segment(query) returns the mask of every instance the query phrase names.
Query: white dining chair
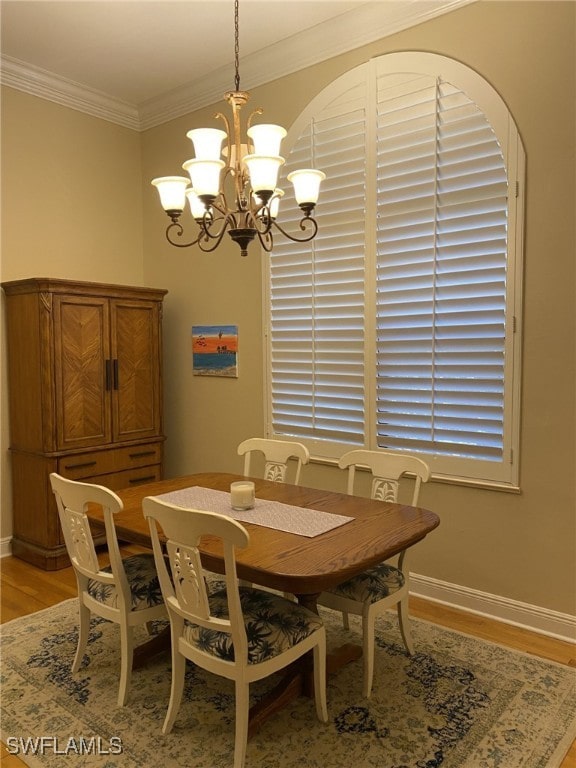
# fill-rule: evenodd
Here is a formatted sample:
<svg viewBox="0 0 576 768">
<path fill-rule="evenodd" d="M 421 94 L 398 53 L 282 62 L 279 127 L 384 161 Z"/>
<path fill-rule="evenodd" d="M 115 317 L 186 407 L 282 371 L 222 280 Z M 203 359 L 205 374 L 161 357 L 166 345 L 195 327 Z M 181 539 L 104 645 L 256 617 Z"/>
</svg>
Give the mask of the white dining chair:
<svg viewBox="0 0 576 768">
<path fill-rule="evenodd" d="M 236 571 L 235 549 L 247 547 L 250 535 L 239 522 L 221 514 L 178 507 L 154 497 L 146 497 L 143 502 L 144 515 L 148 520 L 162 590 L 171 622 L 172 676 L 170 699 L 162 733 L 170 733 L 178 713 L 184 688 L 186 659 L 208 671 L 234 681 L 236 702 L 234 768 L 242 768 L 245 759 L 249 720 L 249 684 L 277 672 L 312 650 L 314 661 L 314 681 L 316 714 L 323 723 L 328 719 L 326 699 L 326 636 L 321 617 L 306 608 L 272 593 L 249 587 L 239 587 Z M 222 540 L 225 565 L 225 588 L 209 595 L 198 548 L 201 538 L 208 535 Z M 165 549 L 169 562 L 169 571 L 165 560 L 158 525 L 166 538 Z"/>
<path fill-rule="evenodd" d="M 349 579 L 332 590 L 321 594 L 318 599 L 318 604 L 343 612 L 344 627 L 349 628 L 348 614 L 362 616 L 363 644 L 363 695 L 369 698 L 371 694 L 374 671 L 374 646 L 376 617 L 396 605 L 401 636 L 408 653 L 413 654 L 413 648 L 409 619 L 409 548 L 399 554 L 396 565 L 389 562 L 380 563 Z M 339 461 L 339 468 L 347 470 L 347 494 L 354 495 L 357 468 L 361 466 L 369 469 L 372 473 L 371 498 L 384 502 L 397 502 L 400 479 L 408 474 L 414 477 L 414 484 L 410 505 L 417 506 L 422 482 L 429 481 L 430 473 L 428 465 L 417 457 L 405 455 L 358 449 L 344 454 Z"/>
<path fill-rule="evenodd" d="M 293 474 L 293 484 L 298 485 L 300 480 L 302 466 L 308 463 L 310 458 L 309 451 L 302 443 L 277 439 L 255 438 L 250 438 L 240 443 L 237 450 L 239 455 L 244 456 L 244 476 L 251 476 L 253 455 L 257 452 L 263 453 L 265 462 L 263 479 L 275 482 L 286 483 L 288 477 Z M 295 460 L 295 469 L 294 474 L 289 470 L 291 460 Z"/>
<path fill-rule="evenodd" d="M 50 480 L 55 497 L 67 551 L 77 580 L 79 611 L 79 635 L 76 653 L 72 666 L 72 673 L 79 671 L 87 646 L 92 613 L 120 626 L 120 677 L 118 697 L 118 706 L 124 706 L 127 700 L 131 678 L 134 648 L 133 627 L 144 624 L 151 630 L 151 621 L 168 618 L 152 553 L 136 554 L 122 560 L 115 528 L 114 515 L 122 509 L 122 502 L 116 494 L 102 486 L 70 480 L 52 472 Z M 100 567 L 86 510 L 88 503 L 102 506 L 110 565 L 104 568 Z"/>
</svg>

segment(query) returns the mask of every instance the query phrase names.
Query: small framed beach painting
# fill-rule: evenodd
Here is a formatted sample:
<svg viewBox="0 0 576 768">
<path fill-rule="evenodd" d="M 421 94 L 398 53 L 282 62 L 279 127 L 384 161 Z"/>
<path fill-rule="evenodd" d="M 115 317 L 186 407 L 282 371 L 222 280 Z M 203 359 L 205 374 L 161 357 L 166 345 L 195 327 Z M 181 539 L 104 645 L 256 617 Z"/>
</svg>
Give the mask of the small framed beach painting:
<svg viewBox="0 0 576 768">
<path fill-rule="evenodd" d="M 238 377 L 238 328 L 234 325 L 200 325 L 192 327 L 193 375 L 206 376 Z"/>
</svg>

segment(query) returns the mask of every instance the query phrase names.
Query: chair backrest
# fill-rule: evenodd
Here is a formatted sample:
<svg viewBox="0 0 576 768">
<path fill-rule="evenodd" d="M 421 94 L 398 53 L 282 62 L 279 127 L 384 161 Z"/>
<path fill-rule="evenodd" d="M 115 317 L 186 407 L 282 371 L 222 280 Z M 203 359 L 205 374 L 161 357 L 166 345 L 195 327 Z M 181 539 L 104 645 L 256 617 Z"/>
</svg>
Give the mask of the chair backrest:
<svg viewBox="0 0 576 768">
<path fill-rule="evenodd" d="M 72 565 L 84 584 L 87 579 L 94 579 L 105 584 L 114 585 L 119 593 L 119 600 L 124 600 L 127 607 L 131 605 L 130 590 L 119 549 L 113 515 L 124 508 L 120 499 L 113 491 L 102 486 L 70 480 L 53 472 L 50 476 L 51 487 L 54 493 L 67 550 Z M 100 505 L 103 509 L 107 544 L 112 572 L 102 572 L 99 565 L 89 521 L 85 510 L 89 504 Z"/>
<path fill-rule="evenodd" d="M 146 497 L 143 501 L 143 512 L 149 523 L 156 565 L 164 601 L 169 611 L 206 629 L 231 634 L 234 650 L 234 660 L 247 662 L 248 646 L 242 614 L 236 570 L 235 547 L 243 548 L 248 544 L 249 534 L 241 524 L 229 517 L 211 512 L 179 507 L 154 497 Z M 228 606 L 228 618 L 211 615 L 206 582 L 204 577 L 198 544 L 203 536 L 212 536 L 222 540 L 225 565 L 225 576 Z M 159 533 L 158 524 L 166 537 L 165 551 L 168 556 L 170 571 L 167 566 Z"/>
<path fill-rule="evenodd" d="M 256 438 L 249 438 L 238 445 L 238 455 L 244 455 L 244 475 L 251 476 L 251 459 L 253 452 L 257 451 L 263 453 L 265 459 L 264 480 L 286 483 L 288 470 L 288 463 L 290 459 L 296 459 L 295 486 L 299 483 L 302 466 L 308 463 L 310 458 L 308 449 L 299 442 L 274 439 Z"/>
<path fill-rule="evenodd" d="M 391 502 L 396 502 L 398 498 L 399 482 L 402 475 L 414 475 L 415 479 L 413 495 L 411 502 L 413 506 L 417 505 L 422 482 L 427 482 L 430 477 L 430 469 L 425 462 L 414 456 L 359 449 L 351 451 L 343 455 L 339 461 L 340 468 L 348 470 L 347 494 L 354 494 L 355 474 L 356 467 L 361 466 L 368 467 L 372 474 L 371 498 Z"/>
</svg>

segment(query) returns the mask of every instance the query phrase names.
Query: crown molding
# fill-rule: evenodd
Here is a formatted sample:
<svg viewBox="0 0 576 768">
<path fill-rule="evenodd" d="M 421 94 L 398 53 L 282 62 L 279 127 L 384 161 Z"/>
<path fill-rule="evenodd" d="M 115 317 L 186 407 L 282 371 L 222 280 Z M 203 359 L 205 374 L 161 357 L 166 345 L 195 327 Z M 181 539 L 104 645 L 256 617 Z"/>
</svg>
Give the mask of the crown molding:
<svg viewBox="0 0 576 768">
<path fill-rule="evenodd" d="M 242 59 L 242 88 L 248 90 L 288 75 L 458 9 L 477 0 L 377 0 L 360 4 L 357 8 Z M 5 85 L 103 119 L 137 131 L 145 131 L 220 100 L 214 97 L 230 89 L 230 65 L 220 68 L 204 78 L 137 105 L 124 102 L 42 69 L 6 56 L 0 56 L 0 83 Z"/>
<path fill-rule="evenodd" d="M 4 55 L 0 55 L 0 80 L 1 84 L 82 112 L 134 130 L 140 130 L 140 115 L 137 107 L 90 88 L 37 67 Z"/>
<path fill-rule="evenodd" d="M 241 59 L 242 89 L 249 90 L 306 68 L 422 23 L 476 1 L 471 0 L 376 0 L 361 4 L 355 9 Z M 220 100 L 216 96 L 230 90 L 232 69 L 230 65 L 215 71 L 201 82 L 192 83 L 139 105 L 141 125 L 141 130 L 146 130 L 194 111 Z"/>
</svg>

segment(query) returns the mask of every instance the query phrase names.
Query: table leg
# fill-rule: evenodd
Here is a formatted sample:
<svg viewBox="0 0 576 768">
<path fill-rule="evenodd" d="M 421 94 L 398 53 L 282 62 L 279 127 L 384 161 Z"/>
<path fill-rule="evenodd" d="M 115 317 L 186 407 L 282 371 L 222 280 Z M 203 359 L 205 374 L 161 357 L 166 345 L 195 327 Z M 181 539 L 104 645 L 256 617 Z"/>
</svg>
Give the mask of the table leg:
<svg viewBox="0 0 576 768">
<path fill-rule="evenodd" d="M 169 624 L 158 633 L 152 636 L 147 640 L 134 648 L 132 668 L 133 670 L 144 667 L 150 659 L 161 653 L 170 651 L 170 626 Z"/>
<path fill-rule="evenodd" d="M 327 665 L 327 675 L 333 674 L 347 664 L 362 657 L 362 647 L 356 644 L 347 643 L 343 645 L 327 654 L 326 667 Z M 317 600 L 320 594 L 310 594 L 304 595 L 300 594 L 296 596 L 299 603 L 313 612 L 319 614 Z M 304 687 L 305 693 L 310 696 L 314 695 L 313 680 L 313 666 L 309 664 Z"/>
</svg>

